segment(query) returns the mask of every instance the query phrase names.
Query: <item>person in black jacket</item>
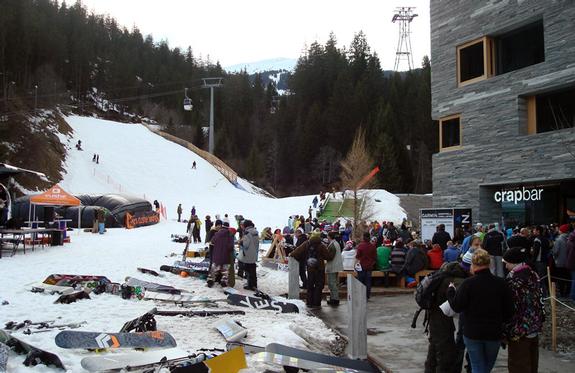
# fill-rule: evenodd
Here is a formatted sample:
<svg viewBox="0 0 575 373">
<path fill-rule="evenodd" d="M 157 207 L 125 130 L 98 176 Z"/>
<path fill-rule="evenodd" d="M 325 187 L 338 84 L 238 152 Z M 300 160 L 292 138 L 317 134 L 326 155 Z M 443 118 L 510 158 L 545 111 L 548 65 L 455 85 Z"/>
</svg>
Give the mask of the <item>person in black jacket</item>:
<svg viewBox="0 0 575 373">
<path fill-rule="evenodd" d="M 444 276 L 434 296 L 431 308 L 427 311 L 429 334 L 429 343 L 427 357 L 425 363 L 425 373 L 450 373 L 461 372 L 461 365 L 458 361 L 458 351 L 454 337 L 455 329 L 453 318 L 444 314 L 440 307 L 447 299 L 447 291 L 450 283 L 455 282 L 459 285 L 468 275 L 469 266 L 466 267 L 457 262 L 451 262 L 443 265 L 439 271 L 443 273 Z"/>
<path fill-rule="evenodd" d="M 439 244 L 442 250 L 446 250 L 447 246 L 447 242 L 451 241 L 451 237 L 449 233 L 445 231 L 445 224 L 441 224 L 437 226 L 437 230 L 435 234 L 433 235 L 432 240 L 432 244 Z"/>
<path fill-rule="evenodd" d="M 525 249 L 529 251 L 531 246 L 531 245 L 529 241 L 529 229 L 525 228 L 520 229 L 522 230 L 517 230 L 519 229 L 514 230 L 513 235 L 507 240 L 508 247 L 520 247 Z"/>
<path fill-rule="evenodd" d="M 299 288 L 306 289 L 307 286 L 306 263 L 307 259 L 303 253 L 300 260 L 298 260 L 299 264 L 299 272 L 300 278 L 302 282 L 302 286 Z M 298 228 L 295 232 L 295 236 L 296 240 L 295 245 L 296 248 L 302 245 L 305 241 L 309 240 L 307 236 L 304 232 L 302 228 Z"/>
<path fill-rule="evenodd" d="M 512 294 L 504 279 L 492 275 L 489 269 L 490 265 L 490 256 L 484 249 L 477 249 L 473 254 L 471 270 L 474 276 L 467 279 L 455 290 L 455 285 L 450 284 L 447 293 L 447 298 L 453 311 L 463 314 L 464 318 L 463 329 L 464 341 L 470 357 L 473 373 L 490 373 L 495 364 L 503 335 L 503 325 L 511 319 L 514 311 Z"/>
<path fill-rule="evenodd" d="M 503 247 L 505 243 L 505 238 L 502 233 L 497 230 L 494 224 L 490 224 L 488 229 L 489 229 L 485 236 L 483 241 L 482 246 L 489 254 L 491 258 L 491 265 L 490 269 L 492 273 L 496 276 L 503 278 L 505 277 L 504 269 L 502 260 L 503 254 Z"/>
</svg>

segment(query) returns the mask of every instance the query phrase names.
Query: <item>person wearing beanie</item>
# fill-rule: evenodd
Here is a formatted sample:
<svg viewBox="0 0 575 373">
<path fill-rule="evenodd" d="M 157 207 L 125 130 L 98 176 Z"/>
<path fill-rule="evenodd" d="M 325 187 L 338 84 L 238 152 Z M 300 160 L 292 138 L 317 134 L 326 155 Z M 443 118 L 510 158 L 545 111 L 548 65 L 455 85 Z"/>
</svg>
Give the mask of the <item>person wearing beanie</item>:
<svg viewBox="0 0 575 373">
<path fill-rule="evenodd" d="M 425 372 L 460 372 L 462 363 L 463 362 L 459 362 L 459 348 L 454 337 L 455 330 L 455 326 L 453 318 L 444 314 L 440 307 L 443 303 L 447 301 L 447 290 L 452 282 L 458 287 L 469 275 L 469 268 L 466 269 L 457 262 L 452 262 L 444 264 L 439 271 L 444 275 L 434 295 L 432 304 L 427 314 L 428 319 L 429 341 L 427 357 L 425 363 Z M 462 358 L 465 351 L 461 351 Z"/>
<path fill-rule="evenodd" d="M 220 284 L 223 288 L 228 286 L 229 267 L 234 247 L 234 239 L 229 230 L 224 224 L 214 235 L 211 241 L 213 245 L 211 249 L 211 253 L 210 257 L 211 261 L 211 268 L 207 280 L 207 286 L 212 287 L 215 281 L 221 276 Z"/>
<path fill-rule="evenodd" d="M 505 279 L 494 276 L 490 271 L 490 255 L 484 249 L 476 249 L 472 259 L 471 272 L 475 275 L 466 279 L 456 288 L 455 284 L 450 284 L 447 293 L 447 298 L 453 311 L 463 314 L 463 340 L 468 351 L 473 372 L 490 373 L 495 364 L 503 335 L 503 325 L 511 319 L 514 310 L 511 291 L 506 283 Z"/>
<path fill-rule="evenodd" d="M 313 309 L 317 309 L 321 307 L 322 293 L 325 281 L 325 262 L 333 259 L 332 253 L 329 252 L 319 236 L 313 236 L 295 249 L 289 256 L 295 258 L 298 262 L 302 263 L 305 257 L 305 266 L 307 270 L 307 292 L 306 305 Z"/>
<path fill-rule="evenodd" d="M 514 308 L 514 312 L 509 322 L 505 324 L 504 334 L 508 344 L 508 372 L 513 373 L 534 373 L 538 371 L 539 350 L 538 341 L 538 336 L 542 329 L 544 317 L 543 298 L 539 277 L 526 263 L 529 258 L 528 252 L 525 248 L 513 247 L 506 251 L 503 260 L 508 271 L 506 281 L 511 291 L 511 295 Z"/>
<path fill-rule="evenodd" d="M 338 272 L 343 271 L 343 265 L 341 253 L 341 247 L 338 241 L 337 242 L 338 233 L 333 231 L 328 233 L 328 244 L 327 249 L 329 253 L 333 258 L 327 261 L 326 266 L 327 281 L 330 292 L 330 299 L 327 303 L 332 306 L 339 306 Z"/>
<path fill-rule="evenodd" d="M 299 288 L 306 289 L 307 287 L 306 262 L 307 258 L 302 255 L 302 259 L 299 262 L 299 274 L 302 284 Z M 295 240 L 296 238 L 295 246 L 296 248 L 302 245 L 304 242 L 308 240 L 308 236 L 299 228 L 295 232 Z"/>
<path fill-rule="evenodd" d="M 239 245 L 238 264 L 242 262 L 242 267 L 247 279 L 247 283 L 243 288 L 247 290 L 257 290 L 257 284 L 256 263 L 258 259 L 259 245 L 259 239 L 258 232 L 251 220 L 243 220 L 244 234 Z"/>
<path fill-rule="evenodd" d="M 571 276 L 569 269 L 567 267 L 567 255 L 568 257 L 567 241 L 569 234 L 569 224 L 564 224 L 559 227 L 560 234 L 557 238 L 552 249 L 552 253 L 555 263 L 555 267 L 552 272 L 553 277 L 557 278 L 557 285 L 559 296 L 568 298 L 571 286 L 570 280 Z"/>
<path fill-rule="evenodd" d="M 472 264 L 473 252 L 469 251 L 462 257 L 461 265 L 465 270 L 470 271 L 471 265 Z"/>
<path fill-rule="evenodd" d="M 356 271 L 358 272 L 357 276 L 358 280 L 366 286 L 366 291 L 367 299 L 369 299 L 371 294 L 371 276 L 376 264 L 377 254 L 376 244 L 371 242 L 371 238 L 369 232 L 364 232 L 363 237 L 363 241 L 357 246 L 356 253 L 356 260 L 360 267 L 357 267 Z"/>
</svg>

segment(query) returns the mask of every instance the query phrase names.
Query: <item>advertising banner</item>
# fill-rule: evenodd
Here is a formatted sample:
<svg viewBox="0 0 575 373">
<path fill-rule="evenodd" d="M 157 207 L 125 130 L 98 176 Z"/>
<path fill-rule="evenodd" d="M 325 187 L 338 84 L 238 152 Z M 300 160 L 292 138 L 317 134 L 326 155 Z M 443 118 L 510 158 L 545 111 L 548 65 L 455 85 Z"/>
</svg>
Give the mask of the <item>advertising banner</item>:
<svg viewBox="0 0 575 373">
<path fill-rule="evenodd" d="M 445 209 L 421 209 L 420 212 L 421 237 L 423 241 L 432 239 L 438 225 L 443 223 L 445 226 L 445 231 L 447 232 L 453 237 L 455 229 L 459 227 L 466 229 L 470 228 L 472 223 L 472 214 L 471 209 L 456 209 L 449 208 Z"/>
<path fill-rule="evenodd" d="M 138 212 L 134 214 L 126 213 L 126 228 L 129 229 L 135 228 L 143 226 L 151 225 L 159 223 L 160 219 L 160 214 L 156 212 L 152 211 L 147 211 L 143 212 Z"/>
</svg>

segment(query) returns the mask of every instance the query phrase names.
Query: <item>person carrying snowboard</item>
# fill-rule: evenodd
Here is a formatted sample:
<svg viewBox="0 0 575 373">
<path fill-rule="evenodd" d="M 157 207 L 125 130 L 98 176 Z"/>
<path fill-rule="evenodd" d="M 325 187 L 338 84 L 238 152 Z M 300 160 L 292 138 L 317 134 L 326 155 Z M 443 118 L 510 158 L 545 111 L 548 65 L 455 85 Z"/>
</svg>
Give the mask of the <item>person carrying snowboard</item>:
<svg viewBox="0 0 575 373">
<path fill-rule="evenodd" d="M 229 230 L 229 225 L 224 224 L 214 235 L 212 239 L 213 247 L 211 251 L 211 263 L 212 261 L 211 269 L 208 276 L 207 283 L 207 287 L 212 287 L 218 276 L 221 276 L 220 283 L 222 287 L 227 287 L 228 277 L 228 272 L 230 264 L 231 255 L 234 247 L 234 240 Z"/>
<path fill-rule="evenodd" d="M 253 222 L 250 220 L 244 220 L 242 224 L 244 227 L 244 234 L 239 245 L 240 250 L 239 251 L 238 260 L 242 265 L 244 271 L 247 278 L 247 284 L 243 289 L 250 290 L 256 290 L 257 286 L 256 263 L 258 258 L 259 244 L 259 239 L 258 232 L 255 227 Z"/>
<path fill-rule="evenodd" d="M 333 260 L 333 252 L 331 253 L 327 250 L 326 246 L 322 243 L 319 235 L 312 235 L 312 237 L 296 248 L 290 255 L 300 262 L 304 258 L 308 258 L 305 262 L 307 270 L 307 294 L 306 305 L 313 309 L 317 309 L 321 308 L 321 296 L 325 281 L 325 261 Z"/>
<path fill-rule="evenodd" d="M 181 222 L 181 216 L 183 209 L 182 211 L 182 207 L 181 203 L 180 203 L 177 208 L 178 222 Z"/>
<path fill-rule="evenodd" d="M 193 221 L 192 225 L 193 223 L 192 234 L 194 243 L 201 243 L 200 230 L 201 225 L 202 223 L 200 219 L 196 216 L 194 214 Z"/>
</svg>

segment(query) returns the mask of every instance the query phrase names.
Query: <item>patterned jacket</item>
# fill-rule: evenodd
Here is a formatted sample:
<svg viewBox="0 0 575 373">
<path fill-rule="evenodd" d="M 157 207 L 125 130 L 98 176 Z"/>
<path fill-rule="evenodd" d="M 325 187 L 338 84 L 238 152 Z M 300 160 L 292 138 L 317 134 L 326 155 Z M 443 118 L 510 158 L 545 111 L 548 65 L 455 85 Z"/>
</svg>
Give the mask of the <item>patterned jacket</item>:
<svg viewBox="0 0 575 373">
<path fill-rule="evenodd" d="M 515 311 L 510 321 L 505 328 L 505 335 L 510 340 L 514 340 L 541 332 L 545 316 L 543 302 L 542 292 L 538 275 L 533 271 L 526 264 L 522 264 L 513 269 L 508 275 L 506 280 L 513 295 L 513 302 Z"/>
</svg>

